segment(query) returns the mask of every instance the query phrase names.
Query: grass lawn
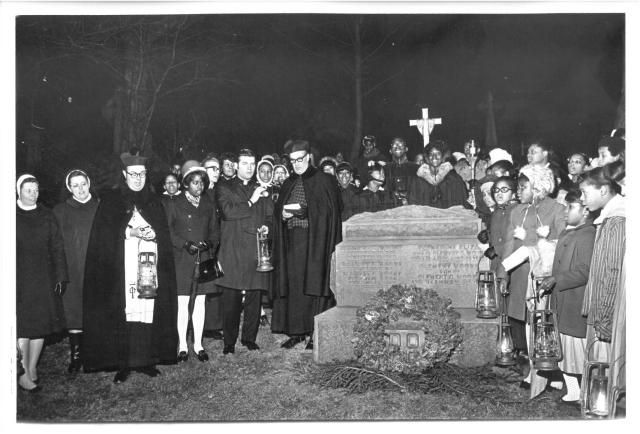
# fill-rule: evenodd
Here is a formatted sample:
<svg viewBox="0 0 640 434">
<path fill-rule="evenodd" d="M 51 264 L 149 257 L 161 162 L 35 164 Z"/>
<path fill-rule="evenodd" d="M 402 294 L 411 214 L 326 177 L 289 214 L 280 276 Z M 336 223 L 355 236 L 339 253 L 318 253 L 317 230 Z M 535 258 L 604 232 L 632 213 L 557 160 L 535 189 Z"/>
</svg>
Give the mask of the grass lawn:
<svg viewBox="0 0 640 434">
<path fill-rule="evenodd" d="M 192 354 L 185 364 L 159 367 L 163 375 L 153 378 L 134 372 L 126 383 L 117 385 L 112 382 L 114 372 L 67 374 L 68 345 L 66 340 L 48 345 L 43 352 L 39 367 L 39 373 L 43 390 L 34 394 L 18 391 L 17 402 L 17 420 L 41 422 L 123 422 L 146 421 L 272 421 L 367 420 L 556 419 L 581 419 L 580 410 L 557 402 L 564 392 L 546 392 L 534 400 L 528 400 L 528 393 L 517 387 L 522 377 L 512 370 L 493 368 L 498 380 L 496 385 L 505 399 L 517 402 L 504 404 L 491 399 L 480 399 L 444 392 L 425 393 L 392 391 L 370 391 L 362 393 L 349 393 L 344 389 L 331 389 L 319 387 L 305 378 L 314 368 L 311 351 L 305 351 L 302 344 L 290 351 L 279 348 L 286 336 L 272 334 L 267 326 L 261 328 L 257 339 L 262 350 L 251 352 L 238 344 L 234 355 L 222 355 L 222 341 L 206 339 L 204 345 L 210 356 L 209 362 L 201 363 Z"/>
</svg>

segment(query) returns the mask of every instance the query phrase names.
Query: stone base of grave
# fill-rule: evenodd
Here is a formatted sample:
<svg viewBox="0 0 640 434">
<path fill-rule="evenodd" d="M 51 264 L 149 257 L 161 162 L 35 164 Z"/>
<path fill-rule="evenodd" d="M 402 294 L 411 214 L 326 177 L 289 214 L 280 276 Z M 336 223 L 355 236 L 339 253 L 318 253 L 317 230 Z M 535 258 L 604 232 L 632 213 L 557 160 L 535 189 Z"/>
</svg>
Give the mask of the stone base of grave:
<svg viewBox="0 0 640 434">
<path fill-rule="evenodd" d="M 334 307 L 315 317 L 314 322 L 314 341 L 313 360 L 317 363 L 328 363 L 334 361 L 345 361 L 355 359 L 352 342 L 353 336 L 353 328 L 355 324 L 357 307 Z M 481 366 L 495 361 L 496 354 L 495 350 L 499 319 L 477 319 L 475 309 L 468 308 L 457 308 L 463 327 L 463 341 L 461 345 L 454 353 L 450 362 L 462 367 L 468 367 Z"/>
</svg>

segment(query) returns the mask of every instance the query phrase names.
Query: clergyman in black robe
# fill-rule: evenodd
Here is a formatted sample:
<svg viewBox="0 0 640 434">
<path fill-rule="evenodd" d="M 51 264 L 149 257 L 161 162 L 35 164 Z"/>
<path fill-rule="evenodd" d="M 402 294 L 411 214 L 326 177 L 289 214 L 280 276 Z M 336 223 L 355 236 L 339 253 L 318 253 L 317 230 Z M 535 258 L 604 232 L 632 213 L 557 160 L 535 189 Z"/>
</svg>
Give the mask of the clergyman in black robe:
<svg viewBox="0 0 640 434">
<path fill-rule="evenodd" d="M 160 198 L 150 191 L 146 182 L 145 157 L 125 153 L 120 156 L 126 168 L 123 172 L 126 182 L 117 190 L 104 193 L 97 210 L 88 246 L 83 298 L 84 322 L 84 371 L 118 370 L 113 382 L 119 383 L 126 381 L 132 369 L 153 377 L 160 374 L 155 365 L 159 363 L 170 364 L 176 363 L 178 339 L 177 330 L 177 303 L 175 271 L 171 240 L 165 213 Z M 131 256 L 131 247 L 147 245 L 147 249 L 156 249 L 157 295 L 153 298 L 139 298 L 135 278 L 138 266 L 137 249 Z"/>
<path fill-rule="evenodd" d="M 282 348 L 292 348 L 297 344 L 304 341 L 307 335 L 312 335 L 314 326 L 314 316 L 335 305 L 335 300 L 329 286 L 331 257 L 336 245 L 341 241 L 340 194 L 335 178 L 328 175 L 311 166 L 309 162 L 309 142 L 298 140 L 292 142 L 290 154 L 294 172 L 283 184 L 274 211 L 274 241 L 273 258 L 275 270 L 275 281 L 272 287 L 273 308 L 271 329 L 275 333 L 286 333 L 290 338 L 282 344 Z M 312 338 L 306 348 L 313 349 Z"/>
</svg>

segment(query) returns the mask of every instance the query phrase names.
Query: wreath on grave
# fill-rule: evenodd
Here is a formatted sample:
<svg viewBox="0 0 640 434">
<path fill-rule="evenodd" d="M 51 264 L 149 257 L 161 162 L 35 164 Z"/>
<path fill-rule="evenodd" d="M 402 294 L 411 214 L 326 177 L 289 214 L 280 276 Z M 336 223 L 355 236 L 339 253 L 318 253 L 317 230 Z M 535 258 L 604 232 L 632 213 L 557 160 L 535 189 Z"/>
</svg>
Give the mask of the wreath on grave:
<svg viewBox="0 0 640 434">
<path fill-rule="evenodd" d="M 446 362 L 462 341 L 460 315 L 452 307 L 451 300 L 440 297 L 436 291 L 412 286 L 395 285 L 387 289 L 382 289 L 363 306 L 357 310 L 353 341 L 355 354 L 359 362 L 366 367 L 382 371 L 400 372 L 408 374 L 417 374 L 437 364 Z M 394 345 L 388 345 L 389 334 L 385 331 L 397 324 L 404 323 L 412 323 L 414 329 L 424 331 L 424 343 L 415 351 L 407 352 Z"/>
</svg>

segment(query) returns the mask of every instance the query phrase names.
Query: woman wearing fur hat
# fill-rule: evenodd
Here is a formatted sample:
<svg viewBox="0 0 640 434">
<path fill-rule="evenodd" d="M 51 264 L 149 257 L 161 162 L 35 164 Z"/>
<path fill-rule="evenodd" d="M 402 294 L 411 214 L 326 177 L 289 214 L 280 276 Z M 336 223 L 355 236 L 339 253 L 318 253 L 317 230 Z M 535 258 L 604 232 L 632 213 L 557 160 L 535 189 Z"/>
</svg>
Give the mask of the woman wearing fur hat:
<svg viewBox="0 0 640 434">
<path fill-rule="evenodd" d="M 53 212 L 57 219 L 63 239 L 69 275 L 69 281 L 63 300 L 70 347 L 70 363 L 68 369 L 69 373 L 79 372 L 81 365 L 81 341 L 83 326 L 82 300 L 86 254 L 92 225 L 98 205 L 98 199 L 93 196 L 90 191 L 90 180 L 85 171 L 78 169 L 74 169 L 67 173 L 65 184 L 71 195 L 67 200 L 55 206 Z"/>
<path fill-rule="evenodd" d="M 23 366 L 25 372 L 17 379 L 20 389 L 35 393 L 41 389 L 38 385 L 37 365 L 43 346 L 45 336 L 62 331 L 65 325 L 60 296 L 64 291 L 68 277 L 63 244 L 57 222 L 51 210 L 37 203 L 39 192 L 39 184 L 35 177 L 26 173 L 18 178 L 16 186 L 18 196 L 16 210 L 16 333 Z"/>
<path fill-rule="evenodd" d="M 196 254 L 200 254 L 200 261 L 207 260 L 216 249 L 219 241 L 219 233 L 216 212 L 215 199 L 211 195 L 203 194 L 208 188 L 209 180 L 205 168 L 194 161 L 187 161 L 182 168 L 182 182 L 185 193 L 164 204 L 173 247 L 178 297 L 178 309 L 177 326 L 179 338 L 178 362 L 185 362 L 188 358 L 187 330 L 189 319 L 189 304 L 192 285 L 196 284 L 193 280 Z M 210 358 L 202 346 L 202 339 L 205 317 L 205 294 L 217 292 L 216 285 L 212 282 L 197 284 L 191 317 L 193 326 L 193 351 L 199 361 L 204 362 Z"/>
</svg>

